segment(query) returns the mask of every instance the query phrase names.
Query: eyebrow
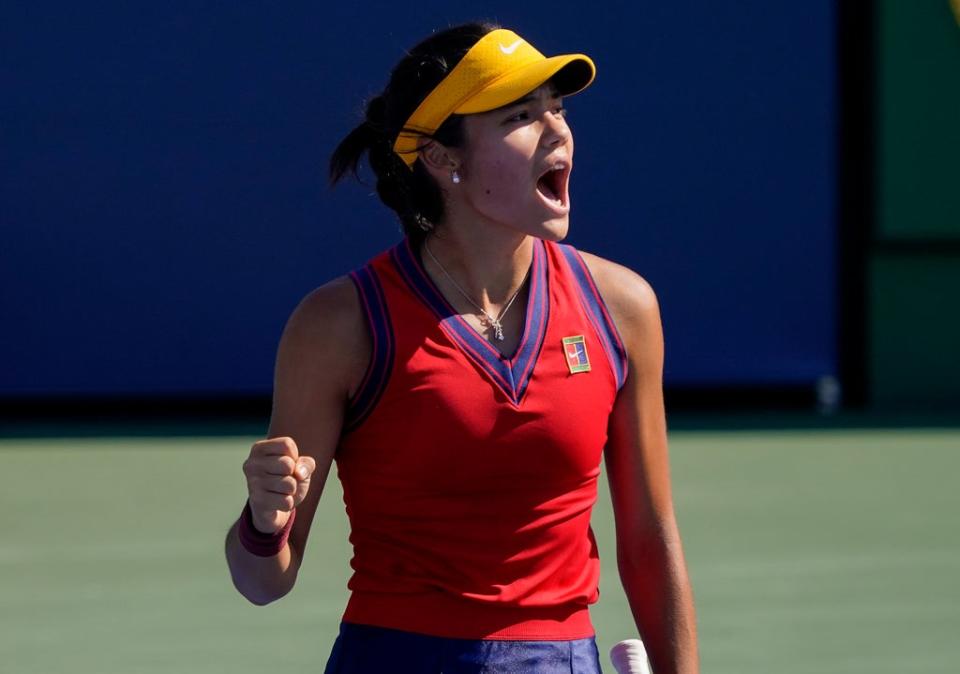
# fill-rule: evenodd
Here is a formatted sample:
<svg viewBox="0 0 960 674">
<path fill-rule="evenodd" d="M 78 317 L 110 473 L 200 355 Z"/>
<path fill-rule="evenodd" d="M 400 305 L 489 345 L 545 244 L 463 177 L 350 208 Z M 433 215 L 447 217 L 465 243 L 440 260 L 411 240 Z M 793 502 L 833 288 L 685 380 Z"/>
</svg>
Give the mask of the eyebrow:
<svg viewBox="0 0 960 674">
<path fill-rule="evenodd" d="M 522 104 L 537 100 L 539 97 L 533 94 L 529 94 L 524 97 L 505 105 L 502 109 L 506 110 Z M 550 96 L 552 98 L 559 98 L 562 96 L 557 89 L 552 89 Z"/>
</svg>

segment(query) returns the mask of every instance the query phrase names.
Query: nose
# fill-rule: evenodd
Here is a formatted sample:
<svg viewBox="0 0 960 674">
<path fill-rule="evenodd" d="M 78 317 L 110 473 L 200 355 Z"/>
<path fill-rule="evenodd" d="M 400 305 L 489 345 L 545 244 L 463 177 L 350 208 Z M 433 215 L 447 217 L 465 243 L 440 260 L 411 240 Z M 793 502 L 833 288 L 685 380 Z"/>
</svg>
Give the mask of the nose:
<svg viewBox="0 0 960 674">
<path fill-rule="evenodd" d="M 545 112 L 546 118 L 543 137 L 545 144 L 549 147 L 558 146 L 567 143 L 571 135 L 571 131 L 565 120 L 564 115 L 555 113 L 552 109 Z"/>
</svg>

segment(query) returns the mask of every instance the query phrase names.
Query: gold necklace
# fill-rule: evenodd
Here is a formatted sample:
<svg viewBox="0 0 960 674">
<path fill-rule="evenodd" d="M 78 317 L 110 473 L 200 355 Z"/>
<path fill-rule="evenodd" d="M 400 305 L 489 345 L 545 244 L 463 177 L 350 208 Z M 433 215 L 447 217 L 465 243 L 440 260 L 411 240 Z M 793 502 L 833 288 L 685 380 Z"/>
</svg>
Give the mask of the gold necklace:
<svg viewBox="0 0 960 674">
<path fill-rule="evenodd" d="M 462 288 L 433 254 L 428 245 L 426 240 L 424 240 L 424 247 L 431 258 L 459 292 L 482 313 L 486 324 L 494 329 L 494 335 L 497 340 L 501 341 L 505 340 L 501 321 L 503 317 L 512 305 L 530 272 L 529 267 L 523 279 L 513 295 L 501 311 L 498 317 L 493 317 Z"/>
</svg>

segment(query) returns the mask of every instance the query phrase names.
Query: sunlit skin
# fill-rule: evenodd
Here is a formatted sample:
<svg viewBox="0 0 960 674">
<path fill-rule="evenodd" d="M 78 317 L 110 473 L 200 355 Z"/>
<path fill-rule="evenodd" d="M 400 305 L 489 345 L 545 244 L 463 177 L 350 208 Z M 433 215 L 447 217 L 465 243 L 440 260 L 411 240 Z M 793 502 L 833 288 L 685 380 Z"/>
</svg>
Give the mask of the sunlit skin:
<svg viewBox="0 0 960 674">
<path fill-rule="evenodd" d="M 616 524 L 617 566 L 636 624 L 656 674 L 695 674 L 699 672 L 694 603 L 672 501 L 662 384 L 664 348 L 658 299 L 645 279 L 626 267 L 581 251 L 621 336 L 627 353 L 628 375 L 611 411 L 604 456 Z M 505 354 L 513 354 L 523 329 L 527 287 L 523 281 L 530 264 L 535 237 L 556 241 L 566 237 L 570 215 L 552 213 L 535 192 L 537 180 L 550 158 L 573 158 L 573 136 L 561 111 L 562 101 L 545 85 L 536 90 L 534 100 L 521 105 L 466 117 L 467 146 L 449 149 L 435 142 L 423 145 L 420 159 L 446 193 L 447 217 L 426 239 L 431 251 L 464 290 L 494 316 L 517 289 L 521 290 L 503 321 L 504 341 L 496 341 L 478 313 L 426 253 L 420 258 L 439 289 L 464 318 Z M 358 295 L 348 276 L 341 276 L 307 294 L 287 321 L 277 352 L 272 414 L 267 435 L 292 475 L 297 460 L 308 467 L 310 476 L 304 480 L 287 477 L 275 490 L 293 496 L 297 514 L 286 546 L 274 557 L 260 558 L 247 553 L 238 541 L 235 525 L 227 534 L 226 555 L 234 585 L 254 604 L 269 604 L 292 590 L 303 559 L 313 518 L 335 455 L 347 406 L 362 382 L 371 354 L 371 339 Z M 262 531 L 276 531 L 287 521 L 291 507 L 287 502 L 254 514 L 254 522 Z M 459 185 L 450 181 L 453 169 L 463 178 Z"/>
<path fill-rule="evenodd" d="M 567 123 L 563 100 L 552 86 L 545 84 L 531 93 L 535 100 L 465 116 L 466 148 L 446 148 L 435 142 L 428 142 L 422 154 L 425 165 L 447 194 L 447 215 L 441 228 L 461 236 L 469 231 L 498 236 L 507 235 L 515 239 L 525 234 L 551 240 L 564 239 L 569 226 L 569 214 L 557 216 L 547 209 L 535 192 L 536 179 L 542 174 L 548 159 L 564 159 L 572 164 L 574 152 L 573 134 Z M 450 175 L 454 167 L 460 176 L 460 184 L 453 183 Z M 494 233 L 490 229 L 503 231 Z"/>
</svg>

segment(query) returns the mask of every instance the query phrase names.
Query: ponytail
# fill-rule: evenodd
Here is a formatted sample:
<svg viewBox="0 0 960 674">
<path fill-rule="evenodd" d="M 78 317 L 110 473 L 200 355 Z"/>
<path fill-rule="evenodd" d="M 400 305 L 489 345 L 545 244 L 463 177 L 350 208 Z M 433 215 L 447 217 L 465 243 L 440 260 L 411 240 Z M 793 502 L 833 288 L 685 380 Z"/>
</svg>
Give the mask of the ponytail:
<svg viewBox="0 0 960 674">
<path fill-rule="evenodd" d="M 348 171 L 352 173 L 355 178 L 359 181 L 358 166 L 364 152 L 368 151 L 376 141 L 376 132 L 366 120 L 344 138 L 331 156 L 329 170 L 329 181 L 331 187 L 341 180 Z"/>
</svg>

